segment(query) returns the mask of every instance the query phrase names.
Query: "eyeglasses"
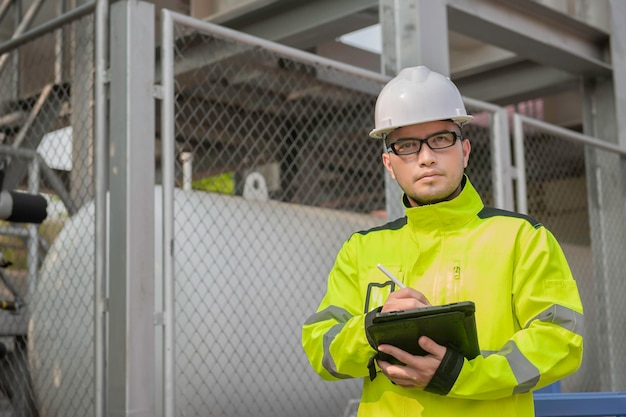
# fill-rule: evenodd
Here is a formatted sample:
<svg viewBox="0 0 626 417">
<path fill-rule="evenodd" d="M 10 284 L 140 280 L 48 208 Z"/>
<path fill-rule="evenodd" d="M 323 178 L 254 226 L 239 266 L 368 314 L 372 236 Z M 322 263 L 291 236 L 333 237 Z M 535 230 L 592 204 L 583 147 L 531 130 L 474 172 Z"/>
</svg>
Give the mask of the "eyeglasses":
<svg viewBox="0 0 626 417">
<path fill-rule="evenodd" d="M 387 152 L 391 152 L 401 156 L 419 153 L 424 143 L 432 150 L 438 150 L 452 147 L 461 136 L 457 133 L 452 131 L 441 131 L 433 134 L 423 139 L 415 138 L 402 138 L 389 145 L 387 148 Z"/>
</svg>

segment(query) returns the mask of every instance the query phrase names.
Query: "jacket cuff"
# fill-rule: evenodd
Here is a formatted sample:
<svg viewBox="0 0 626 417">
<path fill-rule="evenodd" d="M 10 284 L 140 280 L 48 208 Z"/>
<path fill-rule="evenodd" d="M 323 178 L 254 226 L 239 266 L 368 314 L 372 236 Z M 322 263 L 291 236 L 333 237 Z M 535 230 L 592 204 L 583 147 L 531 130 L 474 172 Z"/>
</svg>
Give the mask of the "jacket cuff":
<svg viewBox="0 0 626 417">
<path fill-rule="evenodd" d="M 368 341 L 370 345 L 373 349 L 377 350 L 378 347 L 374 340 L 371 336 L 369 332 L 369 327 L 372 325 L 374 317 L 382 310 L 382 306 L 377 308 L 369 312 L 365 315 L 364 325 L 365 329 L 365 333 Z"/>
<path fill-rule="evenodd" d="M 431 380 L 425 388 L 425 391 L 441 395 L 447 395 L 455 383 L 461 371 L 464 361 L 464 357 L 457 351 L 451 348 L 447 348 L 446 353 Z"/>
</svg>

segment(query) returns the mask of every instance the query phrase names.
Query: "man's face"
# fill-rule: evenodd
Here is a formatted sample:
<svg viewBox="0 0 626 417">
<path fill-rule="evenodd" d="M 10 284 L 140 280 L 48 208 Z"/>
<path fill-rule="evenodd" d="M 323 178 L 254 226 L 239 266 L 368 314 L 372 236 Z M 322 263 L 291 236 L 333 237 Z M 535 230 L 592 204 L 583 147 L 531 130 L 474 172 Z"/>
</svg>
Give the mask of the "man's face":
<svg viewBox="0 0 626 417">
<path fill-rule="evenodd" d="M 459 186 L 468 162 L 471 147 L 469 140 L 457 140 L 453 146 L 444 149 L 432 150 L 423 142 L 419 153 L 400 156 L 390 151 L 382 155 L 384 165 L 408 197 L 412 205 L 430 204 L 453 198 L 460 192 Z M 460 134 L 460 129 L 456 124 L 450 121 L 436 121 L 401 127 L 391 132 L 386 139 L 386 145 L 389 146 L 400 140 L 410 138 L 424 139 L 435 133 L 450 131 Z"/>
</svg>

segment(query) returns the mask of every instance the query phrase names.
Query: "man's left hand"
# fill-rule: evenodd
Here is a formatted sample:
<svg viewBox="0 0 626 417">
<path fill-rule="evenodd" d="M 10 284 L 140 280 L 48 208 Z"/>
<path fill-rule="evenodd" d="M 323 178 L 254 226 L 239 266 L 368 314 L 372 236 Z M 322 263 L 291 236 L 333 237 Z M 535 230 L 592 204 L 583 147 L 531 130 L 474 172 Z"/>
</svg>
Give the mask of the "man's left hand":
<svg viewBox="0 0 626 417">
<path fill-rule="evenodd" d="M 413 355 L 405 351 L 391 345 L 380 345 L 377 349 L 381 352 L 391 355 L 406 365 L 396 365 L 385 361 L 379 360 L 377 362 L 382 372 L 394 383 L 399 386 L 406 388 L 414 388 L 423 389 L 428 385 L 439 366 L 446 352 L 446 347 L 438 344 L 426 336 L 423 336 L 418 340 L 419 346 L 429 354 L 422 356 Z"/>
</svg>

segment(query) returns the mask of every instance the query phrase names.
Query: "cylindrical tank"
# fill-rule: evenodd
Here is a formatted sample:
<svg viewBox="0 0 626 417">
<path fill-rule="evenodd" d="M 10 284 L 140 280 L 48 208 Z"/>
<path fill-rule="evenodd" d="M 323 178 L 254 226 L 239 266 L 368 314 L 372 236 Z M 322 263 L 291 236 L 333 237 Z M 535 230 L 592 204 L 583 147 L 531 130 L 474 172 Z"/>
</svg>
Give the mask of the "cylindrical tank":
<svg viewBox="0 0 626 417">
<path fill-rule="evenodd" d="M 341 416 L 351 399 L 359 398 L 361 381 L 324 382 L 311 370 L 301 346 L 301 325 L 315 310 L 326 288 L 326 278 L 341 244 L 354 232 L 379 225 L 385 220 L 371 216 L 284 203 L 251 201 L 238 197 L 176 189 L 175 193 L 176 381 L 177 416 Z M 63 417 L 91 415 L 94 402 L 93 306 L 94 258 L 94 207 L 89 203 L 68 221 L 50 249 L 43 263 L 31 305 L 29 340 L 31 374 L 42 417 Z M 158 186 L 155 190 L 156 245 L 155 285 L 157 310 L 162 296 L 161 255 L 161 192 Z M 163 396 L 160 391 L 162 370 L 161 340 L 156 340 L 157 404 Z"/>
</svg>

